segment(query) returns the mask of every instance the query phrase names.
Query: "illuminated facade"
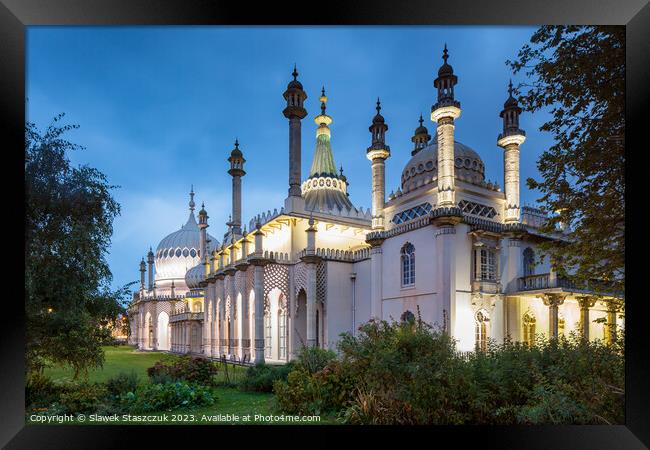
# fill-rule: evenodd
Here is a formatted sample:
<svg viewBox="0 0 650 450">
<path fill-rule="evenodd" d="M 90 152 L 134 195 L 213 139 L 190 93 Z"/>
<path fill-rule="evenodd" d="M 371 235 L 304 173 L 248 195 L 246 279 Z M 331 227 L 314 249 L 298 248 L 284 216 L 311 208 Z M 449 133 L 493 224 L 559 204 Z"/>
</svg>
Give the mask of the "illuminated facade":
<svg viewBox="0 0 650 450">
<path fill-rule="evenodd" d="M 316 116 L 316 145 L 309 174 L 304 180 L 301 174 L 301 122 L 307 115 L 303 102 L 307 97 L 295 71 L 284 95 L 287 107 L 282 111 L 289 123 L 289 189 L 283 207 L 255 216 L 244 227 L 241 218 L 241 189 L 245 160 L 237 142 L 228 159 L 232 185 L 232 214 L 222 243 L 207 234 L 208 216 L 203 207 L 196 223 L 192 191 L 188 223 L 161 241 L 159 247 L 140 263 L 141 285 L 130 308 L 131 342 L 143 350 L 168 350 L 173 352 L 244 358 L 257 362 L 290 360 L 304 344 L 334 349 L 341 332 L 356 332 L 359 325 L 373 318 L 395 320 L 418 312 L 424 321 L 438 326 L 457 340 L 459 351 L 485 350 L 491 340 L 501 342 L 505 337 L 531 343 L 536 335 L 556 336 L 574 331 L 592 339 L 616 339 L 616 327 L 623 326 L 619 300 L 572 287 L 555 272 L 547 260 L 539 264 L 537 244 L 544 239 L 563 239 L 561 229 L 553 236 L 543 236 L 538 230 L 545 219 L 538 210 L 520 206 L 519 158 L 525 134 L 519 127 L 520 110 L 510 88 L 502 113 L 503 129 L 496 142 L 504 154 L 504 191 L 495 183 L 485 181 L 485 165 L 476 151 L 454 139 L 456 123 L 461 123 L 461 105 L 453 92 L 458 79 L 448 61 L 447 47 L 435 82 L 437 101 L 432 107 L 430 119 L 438 125 L 433 141 L 422 119 L 412 138 L 411 158 L 402 172 L 399 189 L 385 197 L 385 166 L 392 152 L 386 141 L 387 126 L 378 101 L 370 129 L 371 143 L 366 152 L 372 174 L 371 210 L 354 206 L 347 194 L 348 180 L 335 165 L 331 144 L 333 118 L 326 114 L 327 97 L 322 89 L 320 114 Z M 607 325 L 593 321 L 599 318 L 607 318 Z"/>
</svg>

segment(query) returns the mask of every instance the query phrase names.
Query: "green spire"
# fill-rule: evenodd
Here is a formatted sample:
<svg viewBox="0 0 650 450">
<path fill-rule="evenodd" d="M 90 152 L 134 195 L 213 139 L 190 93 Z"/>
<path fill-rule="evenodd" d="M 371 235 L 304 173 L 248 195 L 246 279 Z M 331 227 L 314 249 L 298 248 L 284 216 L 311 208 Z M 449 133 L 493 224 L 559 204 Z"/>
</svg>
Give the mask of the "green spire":
<svg viewBox="0 0 650 450">
<path fill-rule="evenodd" d="M 310 177 L 327 175 L 338 178 L 336 165 L 333 156 L 330 141 L 330 136 L 326 134 L 320 134 L 317 138 L 317 143 L 310 171 Z"/>
</svg>

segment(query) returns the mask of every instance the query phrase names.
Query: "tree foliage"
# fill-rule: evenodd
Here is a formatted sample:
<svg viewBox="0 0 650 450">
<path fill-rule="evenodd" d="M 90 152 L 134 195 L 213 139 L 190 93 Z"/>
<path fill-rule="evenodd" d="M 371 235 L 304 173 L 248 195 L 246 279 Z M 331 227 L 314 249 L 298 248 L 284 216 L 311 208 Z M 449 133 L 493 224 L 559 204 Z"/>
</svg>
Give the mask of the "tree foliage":
<svg viewBox="0 0 650 450">
<path fill-rule="evenodd" d="M 515 73 L 523 71 L 531 81 L 518 86 L 522 109 L 531 112 L 549 108 L 551 117 L 539 130 L 552 133 L 554 144 L 542 153 L 538 163 L 541 179 L 528 179 L 528 186 L 541 192 L 540 204 L 543 210 L 552 217 L 545 229 L 550 233 L 560 223 L 566 224 L 569 240 L 546 242 L 543 247 L 556 263 L 559 273 L 581 283 L 596 279 L 610 282 L 609 288 L 624 291 L 624 252 L 625 224 L 624 171 L 625 155 L 624 146 L 625 28 L 618 26 L 542 26 L 520 50 L 516 61 L 507 62 Z M 570 275 L 565 269 L 572 268 Z"/>
<path fill-rule="evenodd" d="M 110 323 L 124 310 L 123 303 L 128 294 L 128 285 L 116 291 L 111 291 L 110 284 L 112 277 L 106 259 L 106 255 L 113 229 L 113 219 L 120 213 L 120 207 L 110 194 L 112 187 L 101 172 L 88 166 L 72 167 L 66 153 L 84 148 L 66 140 L 63 135 L 78 125 L 61 125 L 62 113 L 44 131 L 40 131 L 35 124 L 27 122 L 25 130 L 25 184 L 26 204 L 25 227 L 25 279 L 27 334 L 26 351 L 27 371 L 38 372 L 51 363 L 72 365 L 76 375 L 103 363 L 103 354 L 100 345 L 110 339 Z"/>
</svg>

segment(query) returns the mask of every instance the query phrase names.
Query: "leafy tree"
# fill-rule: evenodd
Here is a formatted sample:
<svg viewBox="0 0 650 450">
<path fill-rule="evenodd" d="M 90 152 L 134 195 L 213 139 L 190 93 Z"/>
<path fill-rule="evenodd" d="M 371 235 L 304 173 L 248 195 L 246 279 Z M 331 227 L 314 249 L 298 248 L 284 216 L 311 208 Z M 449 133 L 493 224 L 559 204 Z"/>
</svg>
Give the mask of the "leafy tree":
<svg viewBox="0 0 650 450">
<path fill-rule="evenodd" d="M 541 192 L 540 204 L 547 214 L 554 214 L 545 228 L 550 233 L 560 222 L 565 225 L 569 235 L 567 241 L 548 241 L 542 246 L 557 264 L 559 273 L 581 283 L 595 279 L 609 281 L 609 289 L 624 291 L 624 250 L 625 228 L 624 167 L 625 159 L 624 144 L 625 28 L 618 26 L 542 26 L 532 36 L 529 43 L 520 48 L 517 60 L 506 62 L 516 73 L 523 71 L 531 82 L 518 85 L 522 109 L 532 112 L 549 108 L 552 118 L 541 126 L 540 130 L 552 133 L 555 143 L 541 155 L 538 163 L 541 179 L 527 179 L 528 186 Z M 572 268 L 571 275 L 566 272 L 567 266 Z"/>
<path fill-rule="evenodd" d="M 43 133 L 32 123 L 27 122 L 25 130 L 25 189 L 26 199 L 25 232 L 25 280 L 27 332 L 26 353 L 27 371 L 31 373 L 39 372 L 50 363 L 69 365 L 75 369 L 75 378 L 89 368 L 102 366 L 104 354 L 100 346 L 110 338 L 110 323 L 124 310 L 123 303 L 128 294 L 128 285 L 116 291 L 110 290 L 111 274 L 105 257 L 110 241 L 113 220 L 120 211 L 119 205 L 112 197 L 110 191 L 114 186 L 107 184 L 106 177 L 96 169 L 86 166 L 72 167 L 65 153 L 83 148 L 64 139 L 63 134 L 79 126 L 60 124 L 64 114 L 59 114 Z"/>
</svg>

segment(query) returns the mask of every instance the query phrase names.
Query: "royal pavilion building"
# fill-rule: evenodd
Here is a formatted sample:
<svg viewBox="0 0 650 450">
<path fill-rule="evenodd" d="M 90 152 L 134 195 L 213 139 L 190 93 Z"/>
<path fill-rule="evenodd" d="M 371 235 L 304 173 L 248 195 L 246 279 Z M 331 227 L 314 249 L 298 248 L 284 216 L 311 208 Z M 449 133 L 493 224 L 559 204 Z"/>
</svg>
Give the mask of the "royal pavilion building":
<svg viewBox="0 0 650 450">
<path fill-rule="evenodd" d="M 284 94 L 289 129 L 288 196 L 277 209 L 254 216 L 245 227 L 241 217 L 241 185 L 246 161 L 237 141 L 228 159 L 232 185 L 232 214 L 221 242 L 208 233 L 208 214 L 203 206 L 195 217 L 194 191 L 190 192 L 189 216 L 184 226 L 161 240 L 140 263 L 140 288 L 129 307 L 130 343 L 142 350 L 158 350 L 263 362 L 289 361 L 303 345 L 334 349 L 341 333 L 355 333 L 360 325 L 372 319 L 397 320 L 412 312 L 453 336 L 459 351 L 485 350 L 489 340 L 532 341 L 537 333 L 551 338 L 575 332 L 589 339 L 616 340 L 616 329 L 623 326 L 621 298 L 575 287 L 556 273 L 547 259 L 540 263 L 539 244 L 545 240 L 567 238 L 563 228 L 550 236 L 539 229 L 546 219 L 538 209 L 520 206 L 520 155 L 525 156 L 525 133 L 519 126 L 520 109 L 510 87 L 501 114 L 504 123 L 495 143 L 503 150 L 504 177 L 503 188 L 485 179 L 485 166 L 479 152 L 454 139 L 456 122 L 462 126 L 461 105 L 454 92 L 458 79 L 449 63 L 447 48 L 434 85 L 438 93 L 429 118 L 437 125 L 432 137 L 421 118 L 412 138 L 411 158 L 402 171 L 398 189 L 386 197 L 385 165 L 392 154 L 386 138 L 388 127 L 378 99 L 370 127 L 370 145 L 365 151 L 372 174 L 371 210 L 353 205 L 347 193 L 349 181 L 335 163 L 331 143 L 333 119 L 326 112 L 328 98 L 322 90 L 320 112 L 315 116 L 316 142 L 309 174 L 301 175 L 301 134 L 307 96 L 295 70 Z"/>
</svg>

